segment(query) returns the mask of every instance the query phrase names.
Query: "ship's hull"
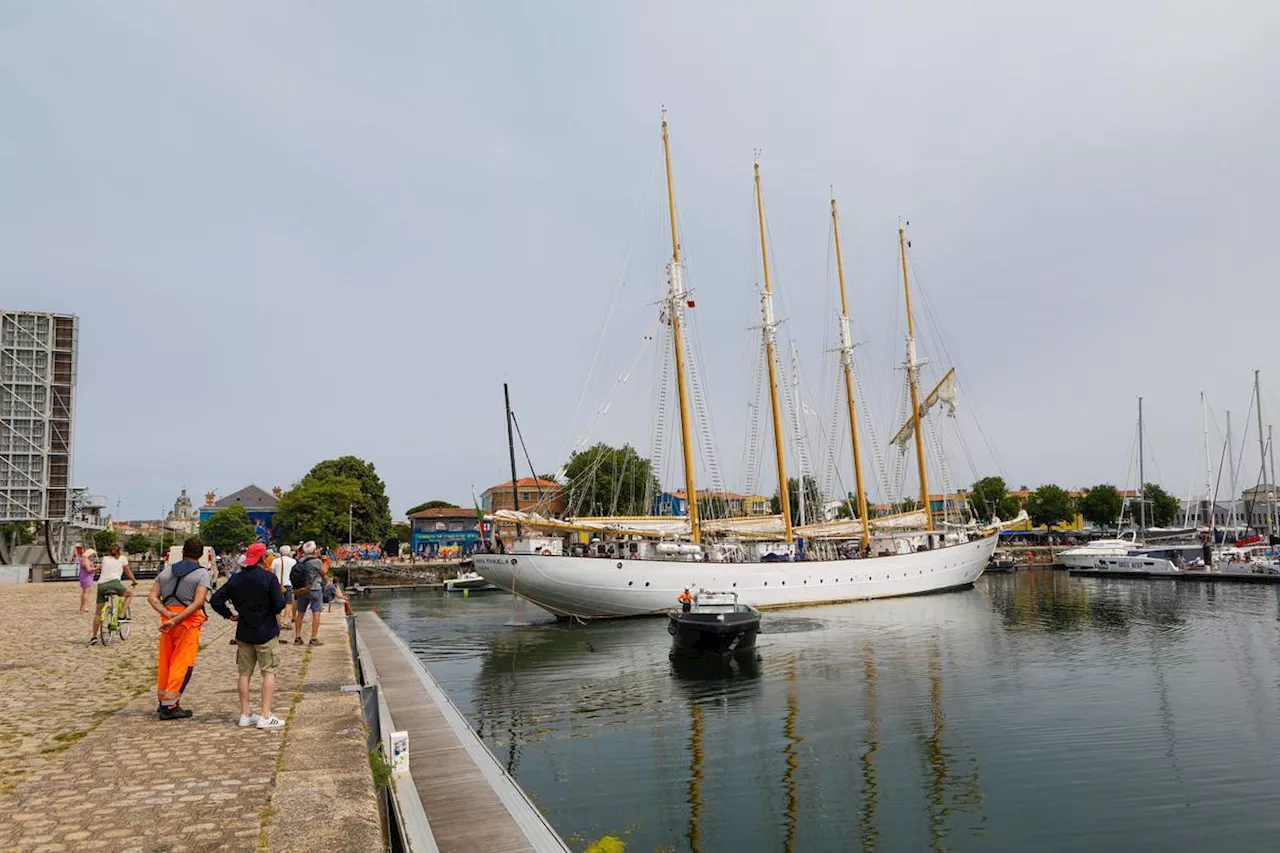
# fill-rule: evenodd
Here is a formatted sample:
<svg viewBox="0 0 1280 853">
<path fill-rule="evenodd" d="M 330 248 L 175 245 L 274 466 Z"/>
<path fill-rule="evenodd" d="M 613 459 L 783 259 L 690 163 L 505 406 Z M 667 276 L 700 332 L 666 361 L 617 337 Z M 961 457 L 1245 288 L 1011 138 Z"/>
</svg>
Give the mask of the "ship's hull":
<svg viewBox="0 0 1280 853">
<path fill-rule="evenodd" d="M 640 560 L 521 554 L 475 554 L 475 570 L 488 581 L 555 614 L 585 618 L 616 618 L 666 613 L 684 589 L 732 590 L 741 603 L 762 609 L 925 594 L 972 585 L 983 572 L 998 543 L 996 533 L 981 539 L 930 551 L 864 559 L 766 563 L 729 563 Z"/>
</svg>

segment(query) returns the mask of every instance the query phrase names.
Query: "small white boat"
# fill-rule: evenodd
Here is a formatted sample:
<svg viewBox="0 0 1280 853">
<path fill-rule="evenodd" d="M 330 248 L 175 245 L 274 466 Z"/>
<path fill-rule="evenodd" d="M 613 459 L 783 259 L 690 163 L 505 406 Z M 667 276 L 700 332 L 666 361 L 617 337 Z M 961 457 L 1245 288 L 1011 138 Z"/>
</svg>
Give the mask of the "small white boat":
<svg viewBox="0 0 1280 853">
<path fill-rule="evenodd" d="M 445 591 L 458 591 L 462 590 L 475 591 L 496 590 L 500 588 L 491 583 L 475 571 L 461 572 L 458 576 L 443 580 Z"/>
<path fill-rule="evenodd" d="M 1138 547 L 1136 531 L 1130 531 L 1117 538 L 1096 540 L 1085 545 L 1060 552 L 1057 556 L 1066 568 L 1094 568 L 1099 557 L 1124 557 Z"/>
</svg>

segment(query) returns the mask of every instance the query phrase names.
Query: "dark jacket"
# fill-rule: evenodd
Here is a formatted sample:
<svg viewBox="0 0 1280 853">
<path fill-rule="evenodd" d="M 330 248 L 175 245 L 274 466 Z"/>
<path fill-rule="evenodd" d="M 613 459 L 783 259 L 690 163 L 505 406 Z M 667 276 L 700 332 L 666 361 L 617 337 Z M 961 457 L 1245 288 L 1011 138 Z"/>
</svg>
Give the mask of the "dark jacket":
<svg viewBox="0 0 1280 853">
<path fill-rule="evenodd" d="M 236 573 L 220 588 L 215 592 L 210 601 L 212 608 L 225 618 L 231 618 L 232 613 L 227 604 L 233 605 L 238 618 L 235 638 L 239 642 L 257 645 L 268 643 L 279 635 L 279 628 L 276 617 L 283 610 L 285 603 L 280 584 L 275 574 L 259 565 Z"/>
</svg>

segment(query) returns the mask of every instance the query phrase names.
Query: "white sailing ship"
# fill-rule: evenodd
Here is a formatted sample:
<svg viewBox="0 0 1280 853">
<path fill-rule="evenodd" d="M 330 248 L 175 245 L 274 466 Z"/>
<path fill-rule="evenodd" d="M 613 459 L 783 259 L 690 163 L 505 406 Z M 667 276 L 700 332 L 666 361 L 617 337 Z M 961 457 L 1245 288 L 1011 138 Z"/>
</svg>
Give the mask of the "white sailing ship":
<svg viewBox="0 0 1280 853">
<path fill-rule="evenodd" d="M 829 603 L 931 593 L 971 586 L 983 572 L 996 547 L 999 527 L 953 526 L 937 531 L 930 503 L 921 421 L 932 406 L 954 402 L 954 374 L 949 372 L 922 403 L 904 229 L 898 231 L 907 319 L 906 365 L 911 413 L 893 441 L 901 447 L 914 440 L 922 510 L 870 520 L 862 470 L 853 368 L 853 344 L 844 279 L 836 201 L 830 203 L 841 298 L 840 347 L 856 488 L 856 519 L 793 526 L 784 447 L 784 427 L 780 405 L 776 331 L 759 163 L 755 167 L 755 188 L 763 268 L 762 323 L 781 514 L 768 517 L 701 519 L 690 422 L 692 405 L 686 375 L 683 323 L 687 300 L 678 232 L 667 123 L 664 116 L 662 133 L 672 244 L 662 316 L 670 326 L 680 420 L 687 517 L 554 519 L 531 513 L 499 511 L 490 516 L 497 522 L 515 523 L 534 534 L 520 537 L 506 553 L 476 553 L 474 569 L 490 582 L 556 614 L 583 619 L 627 617 L 666 612 L 684 588 L 734 591 L 741 603 L 766 608 Z M 588 544 L 565 547 L 574 534 L 591 536 Z"/>
</svg>

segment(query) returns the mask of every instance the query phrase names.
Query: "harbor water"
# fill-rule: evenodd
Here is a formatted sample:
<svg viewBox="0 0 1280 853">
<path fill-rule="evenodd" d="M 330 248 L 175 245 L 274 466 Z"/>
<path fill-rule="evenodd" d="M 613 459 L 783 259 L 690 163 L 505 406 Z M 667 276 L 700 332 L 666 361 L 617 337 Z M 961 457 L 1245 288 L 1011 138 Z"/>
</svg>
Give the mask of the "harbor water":
<svg viewBox="0 0 1280 853">
<path fill-rule="evenodd" d="M 1277 655 L 1280 598 L 1275 587 L 1075 578 L 1043 570 L 983 577 L 972 591 L 765 613 L 754 665 L 691 669 L 668 661 L 669 639 L 663 618 L 569 625 L 505 594 L 387 594 L 373 599 L 386 623 L 408 641 L 491 749 L 575 850 L 673 851 L 1280 850 L 1280 666 Z"/>
</svg>

